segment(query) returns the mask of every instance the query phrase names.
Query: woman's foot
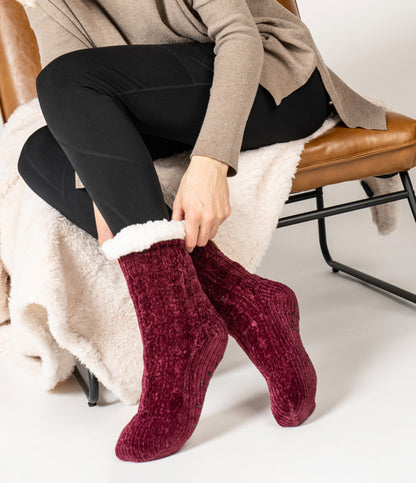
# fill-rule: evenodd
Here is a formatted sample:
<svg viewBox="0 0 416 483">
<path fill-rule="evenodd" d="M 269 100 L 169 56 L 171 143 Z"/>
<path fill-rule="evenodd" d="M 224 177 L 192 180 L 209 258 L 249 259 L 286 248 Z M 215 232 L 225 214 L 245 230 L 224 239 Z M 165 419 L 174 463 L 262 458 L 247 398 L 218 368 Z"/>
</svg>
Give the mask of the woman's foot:
<svg viewBox="0 0 416 483">
<path fill-rule="evenodd" d="M 179 450 L 192 434 L 198 422 L 209 382 L 225 351 L 228 338 L 226 326 L 202 289 L 189 253 L 185 250 L 183 224 L 178 221 L 158 220 L 153 222 L 128 226 L 102 245 L 109 258 L 117 258 L 126 280 L 131 298 L 135 307 L 142 338 L 144 369 L 142 380 L 142 390 L 138 411 L 120 434 L 115 450 L 117 457 L 126 461 L 143 462 L 165 457 Z"/>
<path fill-rule="evenodd" d="M 202 286 L 212 303 L 227 325 L 229 333 L 233 336 L 262 374 L 267 382 L 270 393 L 272 413 L 280 426 L 298 426 L 314 411 L 317 379 L 313 365 L 302 343 L 299 330 L 299 308 L 297 299 L 292 289 L 280 282 L 269 280 L 249 272 L 240 264 L 225 256 L 211 240 L 203 247 L 196 246 L 190 254 Z"/>
</svg>

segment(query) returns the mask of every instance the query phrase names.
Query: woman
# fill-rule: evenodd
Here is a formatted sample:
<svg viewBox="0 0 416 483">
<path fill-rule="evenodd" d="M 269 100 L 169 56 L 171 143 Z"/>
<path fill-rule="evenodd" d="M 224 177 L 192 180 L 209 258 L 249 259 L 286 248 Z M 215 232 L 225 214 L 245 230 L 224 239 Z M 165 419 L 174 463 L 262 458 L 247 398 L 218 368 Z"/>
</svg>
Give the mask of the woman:
<svg viewBox="0 0 416 483">
<path fill-rule="evenodd" d="M 105 257 L 119 262 L 135 307 L 143 343 L 144 372 L 138 412 L 121 432 L 115 454 L 124 461 L 149 461 L 177 452 L 192 434 L 199 419 L 208 384 L 225 351 L 228 333 L 232 335 L 264 376 L 270 389 L 271 409 L 278 424 L 289 427 L 301 424 L 315 409 L 316 373 L 299 336 L 299 307 L 294 292 L 285 285 L 247 272 L 242 266 L 226 257 L 213 242 L 218 226 L 231 214 L 226 177 L 237 175 L 239 151 L 305 137 L 320 127 L 333 106 L 348 127 L 386 129 L 384 112 L 354 92 L 324 64 L 304 23 L 275 0 L 99 0 L 37 1 L 37 8 L 25 8 L 38 40 L 43 68 L 35 82 L 46 125 L 31 135 L 23 147 L 17 168 L 33 191 L 98 240 Z M 192 148 L 191 158 L 176 195 L 172 210 L 165 204 L 152 160 Z"/>
</svg>

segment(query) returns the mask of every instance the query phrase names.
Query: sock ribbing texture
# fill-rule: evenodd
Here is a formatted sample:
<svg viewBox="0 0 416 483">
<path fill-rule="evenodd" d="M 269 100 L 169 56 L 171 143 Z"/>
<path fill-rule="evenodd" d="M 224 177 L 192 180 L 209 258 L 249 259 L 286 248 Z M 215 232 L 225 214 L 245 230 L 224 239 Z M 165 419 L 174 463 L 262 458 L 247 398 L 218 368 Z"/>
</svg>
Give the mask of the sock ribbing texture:
<svg viewBox="0 0 416 483">
<path fill-rule="evenodd" d="M 190 254 L 202 286 L 212 303 L 227 325 L 228 330 L 263 375 L 268 385 L 271 401 L 271 409 L 274 417 L 280 426 L 298 426 L 314 411 L 317 379 L 316 373 L 311 361 L 302 343 L 299 330 L 299 305 L 294 292 L 285 284 L 258 276 L 249 272 L 240 264 L 232 260 L 220 251 L 213 242 L 209 241 L 205 247 L 196 246 Z"/>
<path fill-rule="evenodd" d="M 142 390 L 137 413 L 121 432 L 116 445 L 115 452 L 118 458 L 125 461 L 142 462 L 162 458 L 178 451 L 193 433 L 201 413 L 208 384 L 225 351 L 228 339 L 228 331 L 223 321 L 203 291 L 190 256 L 185 248 L 183 239 L 169 236 L 178 229 L 178 224 L 165 220 L 152 224 L 132 225 L 135 229 L 129 227 L 120 235 L 103 243 L 104 251 L 112 259 L 119 255 L 118 261 L 124 275 L 136 312 L 143 345 L 143 361 Z M 147 233 L 148 248 L 130 252 L 131 242 L 140 233 Z M 149 226 L 155 226 L 155 231 L 149 232 Z M 127 231 L 128 239 L 123 238 Z M 140 244 L 144 247 L 142 238 Z"/>
</svg>

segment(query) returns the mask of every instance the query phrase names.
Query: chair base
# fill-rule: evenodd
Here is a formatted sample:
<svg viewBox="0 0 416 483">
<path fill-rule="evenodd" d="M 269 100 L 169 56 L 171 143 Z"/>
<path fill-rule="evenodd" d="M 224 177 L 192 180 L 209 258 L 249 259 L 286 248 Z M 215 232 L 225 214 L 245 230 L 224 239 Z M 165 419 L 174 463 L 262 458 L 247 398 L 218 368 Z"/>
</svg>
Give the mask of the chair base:
<svg viewBox="0 0 416 483">
<path fill-rule="evenodd" d="M 413 216 L 416 222 L 416 196 L 407 170 L 399 172 L 404 189 L 400 191 L 377 196 L 373 196 L 371 192 L 366 191 L 369 198 L 327 207 L 324 207 L 323 192 L 323 186 L 314 189 L 289 196 L 286 204 L 312 198 L 316 198 L 317 209 L 310 211 L 280 218 L 276 229 L 316 219 L 318 220 L 318 226 L 320 247 L 324 258 L 334 273 L 341 271 L 370 284 L 416 304 L 416 294 L 368 274 L 336 261 L 330 255 L 327 242 L 325 221 L 326 217 L 403 199 L 407 199 Z M 74 373 L 88 397 L 88 405 L 92 407 L 97 405 L 98 397 L 98 382 L 95 376 L 88 369 L 88 384 L 76 365 Z M 378 177 L 388 177 L 397 173 L 392 173 Z"/>
<path fill-rule="evenodd" d="M 332 269 L 334 273 L 341 271 L 370 284 L 407 300 L 416 304 L 416 294 L 403 289 L 397 286 L 341 263 L 333 260 L 329 252 L 326 234 L 325 217 L 335 215 L 403 199 L 407 199 L 413 216 L 416 222 L 416 199 L 415 195 L 408 171 L 399 172 L 403 185 L 404 189 L 400 191 L 372 197 L 352 202 L 332 206 L 324 208 L 323 193 L 322 187 L 315 188 L 314 190 L 290 196 L 286 203 L 294 202 L 314 197 L 316 198 L 317 210 L 280 218 L 278 223 L 277 228 L 311 220 L 318 219 L 319 240 L 322 253 L 325 260 Z"/>
<path fill-rule="evenodd" d="M 318 219 L 319 238 L 321 250 L 325 260 L 332 269 L 334 273 L 341 271 L 370 284 L 407 300 L 416 304 L 416 294 L 403 289 L 397 286 L 341 263 L 333 260 L 328 250 L 325 225 L 325 218 Z M 405 189 L 411 210 L 416 222 L 416 202 L 415 197 L 408 172 L 399 172 Z M 323 208 L 323 199 L 322 188 L 317 193 L 317 204 L 318 208 Z"/>
</svg>

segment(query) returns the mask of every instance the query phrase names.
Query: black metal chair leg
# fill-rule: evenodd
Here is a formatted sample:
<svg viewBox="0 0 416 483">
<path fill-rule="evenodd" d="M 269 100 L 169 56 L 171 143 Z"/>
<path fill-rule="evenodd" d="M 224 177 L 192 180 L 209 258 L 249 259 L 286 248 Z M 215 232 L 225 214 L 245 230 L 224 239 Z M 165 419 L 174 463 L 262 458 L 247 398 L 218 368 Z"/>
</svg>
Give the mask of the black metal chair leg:
<svg viewBox="0 0 416 483">
<path fill-rule="evenodd" d="M 408 171 L 402 171 L 404 172 L 399 172 L 404 189 L 407 191 L 408 196 L 408 200 L 413 216 L 416 222 L 416 198 L 415 194 Z"/>
<path fill-rule="evenodd" d="M 96 377 L 93 373 L 88 370 L 89 384 L 89 388 L 88 405 L 91 407 L 96 406 L 98 400 L 99 390 L 98 381 Z"/>
<path fill-rule="evenodd" d="M 331 267 L 334 273 L 338 272 L 338 270 L 335 266 L 335 262 L 330 255 L 329 250 L 327 244 L 326 232 L 325 217 L 321 218 L 318 218 L 319 241 L 322 253 L 325 260 Z M 323 196 L 323 192 L 322 187 L 318 187 L 315 191 L 316 195 L 317 209 L 320 210 L 324 208 Z"/>
<path fill-rule="evenodd" d="M 416 304 L 416 294 L 408 291 L 389 283 L 336 261 L 333 260 L 328 250 L 325 225 L 325 218 L 318 218 L 319 240 L 322 253 L 325 260 L 331 267 L 333 272 L 341 271 L 372 285 L 376 286 L 382 289 Z M 410 178 L 407 172 L 399 172 L 405 189 L 407 193 L 407 198 L 409 202 L 412 213 L 416 222 L 416 199 L 411 182 Z M 322 187 L 316 188 L 316 195 L 317 207 L 319 210 L 324 208 Z"/>
<path fill-rule="evenodd" d="M 74 375 L 80 385 L 88 397 L 88 406 L 92 407 L 97 405 L 99 394 L 99 386 L 98 381 L 95 375 L 91 371 L 87 369 L 88 381 L 87 381 L 82 372 L 78 363 L 74 367 Z"/>
</svg>

